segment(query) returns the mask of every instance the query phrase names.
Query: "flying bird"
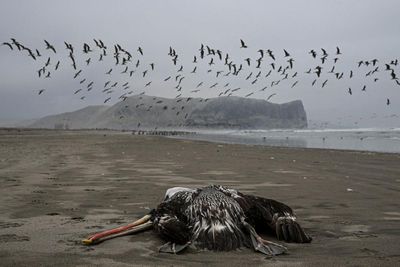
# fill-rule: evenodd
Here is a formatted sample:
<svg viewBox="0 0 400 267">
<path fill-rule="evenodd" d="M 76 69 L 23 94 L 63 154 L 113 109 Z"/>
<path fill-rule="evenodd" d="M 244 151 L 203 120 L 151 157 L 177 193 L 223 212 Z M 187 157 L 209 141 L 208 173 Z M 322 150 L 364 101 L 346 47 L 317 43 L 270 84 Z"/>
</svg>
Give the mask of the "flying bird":
<svg viewBox="0 0 400 267">
<path fill-rule="evenodd" d="M 56 70 L 58 70 L 60 63 L 60 62 L 59 60 L 56 64 L 55 69 Z"/>
<path fill-rule="evenodd" d="M 284 52 L 284 57 L 288 57 L 291 55 L 284 49 L 283 48 Z"/>
<path fill-rule="evenodd" d="M 1 44 L 7 46 L 11 49 L 9 50 L 13 50 L 13 48 L 11 44 L 7 42 L 4 42 Z"/>
<path fill-rule="evenodd" d="M 56 53 L 56 51 L 53 45 L 52 45 L 46 40 L 44 40 L 44 41 L 46 45 L 46 49 L 50 49 L 51 50 L 55 53 Z"/>
<path fill-rule="evenodd" d="M 74 80 L 76 78 L 81 74 L 82 70 L 80 70 L 74 74 Z"/>
<path fill-rule="evenodd" d="M 272 97 L 276 95 L 276 93 L 271 94 L 269 97 L 268 95 L 267 101 L 271 99 Z"/>
<path fill-rule="evenodd" d="M 247 46 L 243 40 L 241 38 L 240 41 L 241 45 L 240 48 L 247 48 Z"/>
<path fill-rule="evenodd" d="M 83 48 L 83 53 L 87 54 L 88 53 L 93 51 L 91 50 L 89 45 L 86 43 L 84 43 Z"/>
</svg>

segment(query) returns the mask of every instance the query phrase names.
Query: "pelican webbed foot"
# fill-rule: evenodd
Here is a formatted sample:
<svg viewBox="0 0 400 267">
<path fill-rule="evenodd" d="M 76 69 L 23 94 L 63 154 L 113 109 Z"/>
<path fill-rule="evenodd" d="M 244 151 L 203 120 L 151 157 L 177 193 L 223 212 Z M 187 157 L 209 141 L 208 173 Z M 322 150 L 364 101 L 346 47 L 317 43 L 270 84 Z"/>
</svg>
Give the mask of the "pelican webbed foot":
<svg viewBox="0 0 400 267">
<path fill-rule="evenodd" d="M 175 254 L 179 253 L 188 247 L 191 243 L 192 242 L 188 242 L 184 244 L 183 245 L 170 242 L 167 242 L 159 248 L 159 252 L 162 253 L 168 253 Z"/>
<path fill-rule="evenodd" d="M 259 236 L 255 230 L 251 225 L 246 222 L 243 222 L 244 227 L 248 230 L 254 250 L 264 254 L 268 256 L 273 256 L 283 254 L 288 252 L 288 250 L 285 246 L 266 240 Z"/>
</svg>

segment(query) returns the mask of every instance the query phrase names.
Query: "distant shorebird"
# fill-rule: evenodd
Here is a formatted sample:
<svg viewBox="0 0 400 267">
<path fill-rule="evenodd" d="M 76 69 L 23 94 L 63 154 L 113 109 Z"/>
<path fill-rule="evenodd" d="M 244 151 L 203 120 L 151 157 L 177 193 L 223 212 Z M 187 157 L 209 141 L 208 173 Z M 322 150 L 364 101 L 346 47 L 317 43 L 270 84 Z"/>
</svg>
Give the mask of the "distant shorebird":
<svg viewBox="0 0 400 267">
<path fill-rule="evenodd" d="M 167 243 L 159 248 L 159 252 L 170 253 L 178 253 L 190 246 L 197 248 L 218 251 L 229 251 L 244 247 L 252 248 L 256 251 L 271 256 L 287 253 L 287 248 L 280 244 L 262 238 L 256 231 L 268 231 L 274 234 L 277 239 L 297 243 L 309 243 L 312 239 L 303 229 L 296 220 L 296 216 L 291 208 L 280 202 L 270 199 L 244 194 L 236 190 L 218 185 L 211 185 L 204 187 L 193 189 L 178 187 L 168 189 L 162 202 L 146 216 L 130 224 L 95 234 L 84 240 L 83 244 L 90 245 L 95 244 L 108 239 L 153 228 Z"/>
</svg>

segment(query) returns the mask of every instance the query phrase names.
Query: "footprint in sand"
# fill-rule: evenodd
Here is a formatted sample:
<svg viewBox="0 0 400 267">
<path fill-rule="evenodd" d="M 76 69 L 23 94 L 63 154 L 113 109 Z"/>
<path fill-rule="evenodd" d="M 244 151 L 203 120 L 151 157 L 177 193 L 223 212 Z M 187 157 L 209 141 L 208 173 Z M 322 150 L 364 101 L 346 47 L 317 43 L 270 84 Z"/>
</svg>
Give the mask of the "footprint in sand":
<svg viewBox="0 0 400 267">
<path fill-rule="evenodd" d="M 360 249 L 361 252 L 366 254 L 370 256 L 375 256 L 379 255 L 379 252 L 375 250 L 367 248 L 364 248 Z"/>
<path fill-rule="evenodd" d="M 5 222 L 0 222 L 0 227 L 1 229 L 10 228 L 19 227 L 23 225 L 22 223 Z"/>
<path fill-rule="evenodd" d="M 17 242 L 30 241 L 30 238 L 27 236 L 20 236 L 13 234 L 3 234 L 5 235 L 0 235 L 0 243 Z"/>
<path fill-rule="evenodd" d="M 383 214 L 386 215 L 382 218 L 385 220 L 400 221 L 400 212 L 397 212 L 389 211 L 387 212 L 383 212 Z"/>
<path fill-rule="evenodd" d="M 86 226 L 85 229 L 104 229 L 104 226 L 94 225 L 92 226 Z"/>
<path fill-rule="evenodd" d="M 342 231 L 346 233 L 350 234 L 343 237 L 345 239 L 353 240 L 355 239 L 366 238 L 377 237 L 377 235 L 369 233 L 370 231 L 370 226 L 366 225 L 347 225 L 342 227 Z"/>
</svg>

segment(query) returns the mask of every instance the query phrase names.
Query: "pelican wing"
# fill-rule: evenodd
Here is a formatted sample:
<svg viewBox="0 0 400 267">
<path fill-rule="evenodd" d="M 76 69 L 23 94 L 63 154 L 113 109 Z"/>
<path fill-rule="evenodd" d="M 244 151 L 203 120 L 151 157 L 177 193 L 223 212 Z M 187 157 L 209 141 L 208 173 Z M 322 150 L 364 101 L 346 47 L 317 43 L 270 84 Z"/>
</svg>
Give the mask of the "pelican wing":
<svg viewBox="0 0 400 267">
<path fill-rule="evenodd" d="M 276 235 L 279 240 L 284 240 L 288 242 L 305 243 L 311 242 L 312 238 L 306 234 L 302 227 L 297 223 L 295 214 L 291 208 L 283 203 L 277 201 L 256 196 L 243 194 L 238 192 L 238 194 L 235 198 L 245 213 L 246 221 L 257 229 L 262 230 L 272 230 Z"/>
</svg>

